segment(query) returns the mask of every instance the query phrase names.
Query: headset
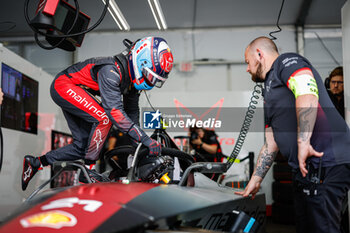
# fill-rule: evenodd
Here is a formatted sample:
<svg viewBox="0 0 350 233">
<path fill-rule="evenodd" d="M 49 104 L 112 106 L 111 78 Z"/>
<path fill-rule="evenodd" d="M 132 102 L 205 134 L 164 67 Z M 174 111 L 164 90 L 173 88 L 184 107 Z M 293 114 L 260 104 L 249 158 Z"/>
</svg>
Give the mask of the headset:
<svg viewBox="0 0 350 233">
<path fill-rule="evenodd" d="M 330 88 L 330 83 L 331 79 L 332 78 L 328 77 L 324 80 L 324 84 L 327 90 L 331 89 Z"/>
</svg>

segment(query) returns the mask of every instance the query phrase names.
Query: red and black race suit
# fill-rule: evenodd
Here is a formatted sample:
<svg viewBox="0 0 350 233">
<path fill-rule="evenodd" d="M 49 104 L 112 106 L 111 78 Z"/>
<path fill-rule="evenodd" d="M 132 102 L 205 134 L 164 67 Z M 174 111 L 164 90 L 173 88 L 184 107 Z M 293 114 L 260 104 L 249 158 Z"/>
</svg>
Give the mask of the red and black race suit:
<svg viewBox="0 0 350 233">
<path fill-rule="evenodd" d="M 139 105 L 138 107 L 139 93 L 131 84 L 128 72 L 128 67 L 123 65 L 124 63 L 120 62 L 120 54 L 118 58 L 114 57 L 92 58 L 75 64 L 58 74 L 51 85 L 51 98 L 61 107 L 74 139 L 73 144 L 57 149 L 46 154 L 47 160 L 51 164 L 55 161 L 82 159 L 96 161 L 113 123 L 123 132 L 127 133 L 134 139 L 140 142 L 143 138 L 148 136 L 138 127 L 139 117 Z M 97 99 L 88 92 L 87 89 L 100 92 L 101 101 Z"/>
</svg>

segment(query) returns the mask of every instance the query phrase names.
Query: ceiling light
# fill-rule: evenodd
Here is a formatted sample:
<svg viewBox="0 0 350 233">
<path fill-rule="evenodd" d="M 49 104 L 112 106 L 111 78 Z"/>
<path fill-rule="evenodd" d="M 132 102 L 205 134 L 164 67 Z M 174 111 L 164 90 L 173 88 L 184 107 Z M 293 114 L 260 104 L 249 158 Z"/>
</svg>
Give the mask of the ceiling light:
<svg viewBox="0 0 350 233">
<path fill-rule="evenodd" d="M 165 30 L 167 29 L 167 25 L 164 17 L 162 9 L 160 5 L 159 0 L 148 0 L 148 2 L 152 11 L 154 17 L 158 28 L 160 30 Z"/>
<path fill-rule="evenodd" d="M 115 21 L 120 29 L 121 30 L 129 31 L 130 29 L 130 27 L 122 13 L 119 8 L 115 1 L 116 0 L 109 0 L 109 4 L 108 9 L 112 17 Z M 102 0 L 103 3 L 106 4 L 106 0 Z"/>
</svg>

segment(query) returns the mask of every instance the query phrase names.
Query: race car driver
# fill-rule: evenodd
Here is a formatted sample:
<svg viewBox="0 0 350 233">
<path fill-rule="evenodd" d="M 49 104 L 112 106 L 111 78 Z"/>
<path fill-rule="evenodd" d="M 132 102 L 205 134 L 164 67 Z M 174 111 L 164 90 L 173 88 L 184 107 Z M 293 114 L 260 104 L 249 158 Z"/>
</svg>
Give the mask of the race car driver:
<svg viewBox="0 0 350 233">
<path fill-rule="evenodd" d="M 57 75 L 51 86 L 51 96 L 55 103 L 61 107 L 73 137 L 73 143 L 64 147 L 51 151 L 39 157 L 28 155 L 24 157 L 22 177 L 22 190 L 26 189 L 29 182 L 41 166 L 51 165 L 56 161 L 70 161 L 82 159 L 88 164 L 94 164 L 98 157 L 113 123 L 119 130 L 128 135 L 135 141 L 141 143 L 149 149 L 149 154 L 157 156 L 161 150 L 161 144 L 150 138 L 139 126 L 139 91 L 144 90 L 150 90 L 155 86 L 160 88 L 167 79 L 173 64 L 173 55 L 167 43 L 163 38 L 155 37 L 145 37 L 134 42 L 128 49 L 113 57 L 92 58 L 72 65 Z M 90 169 L 89 175 L 93 182 L 104 181 L 102 176 Z M 100 100 L 91 95 L 92 91 L 99 92 Z"/>
</svg>

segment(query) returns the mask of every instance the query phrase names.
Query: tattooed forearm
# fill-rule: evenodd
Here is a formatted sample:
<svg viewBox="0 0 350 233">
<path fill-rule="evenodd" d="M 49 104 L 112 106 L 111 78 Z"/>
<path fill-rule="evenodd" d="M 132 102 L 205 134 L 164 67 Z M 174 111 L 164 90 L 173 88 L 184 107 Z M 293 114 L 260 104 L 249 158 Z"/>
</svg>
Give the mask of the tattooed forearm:
<svg viewBox="0 0 350 233">
<path fill-rule="evenodd" d="M 268 171 L 272 165 L 278 151 L 273 151 L 269 153 L 267 144 L 265 144 L 264 149 L 260 154 L 258 159 L 256 169 L 254 175 L 264 178 Z"/>
<path fill-rule="evenodd" d="M 313 126 L 314 125 L 310 123 L 314 120 L 312 116 L 314 115 L 317 110 L 315 107 L 310 106 L 310 107 L 305 108 L 301 108 L 297 110 L 298 120 L 298 140 L 300 140 L 304 142 L 308 140 L 309 140 L 310 137 L 312 132 Z"/>
</svg>

